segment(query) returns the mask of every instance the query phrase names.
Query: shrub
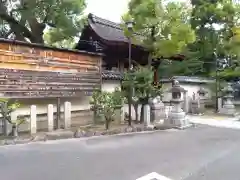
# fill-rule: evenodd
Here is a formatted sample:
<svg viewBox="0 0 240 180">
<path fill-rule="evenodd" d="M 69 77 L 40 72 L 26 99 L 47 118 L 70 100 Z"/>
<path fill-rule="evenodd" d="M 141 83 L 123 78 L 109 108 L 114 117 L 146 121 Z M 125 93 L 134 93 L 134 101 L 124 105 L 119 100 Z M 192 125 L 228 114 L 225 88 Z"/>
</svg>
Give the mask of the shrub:
<svg viewBox="0 0 240 180">
<path fill-rule="evenodd" d="M 123 98 L 122 94 L 120 90 L 116 88 L 117 89 L 113 92 L 109 92 L 103 91 L 102 93 L 99 89 L 94 92 L 90 102 L 91 106 L 92 104 L 91 108 L 98 116 L 102 114 L 103 115 L 105 119 L 105 123 L 106 129 L 109 129 L 109 125 L 111 121 L 114 121 L 115 111 L 115 109 L 122 105 L 123 103 Z"/>
<path fill-rule="evenodd" d="M 20 107 L 20 103 L 16 100 L 10 99 L 0 99 L 0 113 L 2 117 L 2 119 L 4 123 L 5 129 L 5 135 L 7 135 L 6 129 L 7 123 L 7 122 L 11 124 L 12 124 L 12 128 L 11 135 L 14 136 L 18 136 L 18 128 L 21 124 L 25 122 L 25 119 L 22 118 L 18 116 L 16 120 L 13 120 L 11 117 L 11 113 L 12 113 Z"/>
</svg>

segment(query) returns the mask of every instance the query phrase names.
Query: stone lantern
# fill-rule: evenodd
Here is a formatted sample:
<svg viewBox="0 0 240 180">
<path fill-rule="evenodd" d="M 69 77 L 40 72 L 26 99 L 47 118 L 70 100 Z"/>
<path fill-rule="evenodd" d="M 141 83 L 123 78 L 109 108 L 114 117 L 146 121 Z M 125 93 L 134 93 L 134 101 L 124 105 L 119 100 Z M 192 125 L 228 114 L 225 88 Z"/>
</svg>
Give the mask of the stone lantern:
<svg viewBox="0 0 240 180">
<path fill-rule="evenodd" d="M 199 96 L 200 109 L 200 113 L 203 114 L 205 110 L 205 106 L 206 94 L 208 93 L 207 90 L 206 90 L 202 87 L 200 87 L 200 88 L 197 92 Z"/>
<path fill-rule="evenodd" d="M 199 96 L 200 100 L 203 99 L 207 98 L 205 97 L 208 92 L 206 91 L 208 90 L 206 90 L 202 87 L 201 86 L 197 92 Z"/>
<path fill-rule="evenodd" d="M 175 82 L 172 87 L 172 88 L 168 91 L 172 93 L 172 98 L 171 103 L 173 106 L 173 107 L 169 114 L 168 119 L 165 120 L 165 124 L 168 126 L 173 127 L 180 127 L 180 128 L 188 126 L 189 124 L 188 120 L 186 118 L 186 113 L 182 110 L 181 105 L 181 104 L 183 101 L 182 97 L 181 99 L 181 94 L 187 91 L 183 89 L 185 88 L 180 87 L 180 86 L 179 82 L 175 80 Z"/>
<path fill-rule="evenodd" d="M 230 83 L 228 83 L 228 84 L 222 91 L 224 95 L 223 98 L 223 106 L 220 111 L 221 114 L 234 116 L 235 114 L 236 116 L 236 111 L 235 106 L 232 101 L 233 97 L 233 92 L 234 92 L 233 88 L 232 88 Z"/>
<path fill-rule="evenodd" d="M 196 98 L 196 94 L 194 92 L 192 97 L 191 104 L 191 113 L 195 115 L 201 114 L 200 113 L 200 106 L 199 99 Z"/>
<path fill-rule="evenodd" d="M 150 103 L 151 111 L 151 122 L 155 122 L 156 123 L 160 122 L 165 119 L 165 108 L 164 104 L 161 100 L 161 97 L 159 96 L 155 97 L 157 98 L 152 99 Z"/>
</svg>

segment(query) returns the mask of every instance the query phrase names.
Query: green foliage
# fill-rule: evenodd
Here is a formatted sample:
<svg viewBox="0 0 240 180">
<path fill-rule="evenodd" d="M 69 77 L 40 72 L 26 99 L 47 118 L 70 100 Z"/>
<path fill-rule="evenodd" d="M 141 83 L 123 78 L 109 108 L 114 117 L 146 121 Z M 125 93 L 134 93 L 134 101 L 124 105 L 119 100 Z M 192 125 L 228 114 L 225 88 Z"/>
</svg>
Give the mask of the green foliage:
<svg viewBox="0 0 240 180">
<path fill-rule="evenodd" d="M 1 98 L 0 101 L 0 113 L 3 119 L 3 120 L 7 121 L 11 124 L 17 126 L 18 126 L 23 123 L 25 122 L 25 120 L 19 117 L 18 116 L 16 120 L 11 119 L 11 113 L 12 113 L 20 107 L 20 105 L 18 101 L 11 99 L 5 99 Z"/>
<path fill-rule="evenodd" d="M 208 84 L 208 87 L 211 93 L 211 99 L 213 104 L 212 104 L 215 108 L 217 104 L 216 103 L 216 94 L 217 96 L 217 97 L 221 97 L 222 95 L 222 90 L 227 84 L 225 80 L 224 82 L 224 80 L 220 78 L 220 80 L 219 78 L 217 83 L 215 80 L 215 82 Z M 217 90 L 217 94 L 216 92 Z"/>
<path fill-rule="evenodd" d="M 102 113 L 103 113 L 105 117 L 105 121 L 106 129 L 110 128 L 109 127 L 110 122 L 114 120 L 115 113 L 115 109 L 118 104 L 117 105 L 115 101 L 114 100 L 114 93 L 106 92 L 102 92 L 102 95 L 103 99 L 101 107 Z"/>
<path fill-rule="evenodd" d="M 137 96 L 140 100 L 144 100 L 149 97 L 151 92 L 152 92 L 153 88 L 153 75 L 154 75 L 152 70 L 146 67 L 138 67 L 135 72 L 134 75 L 134 86 L 135 92 Z"/>
<path fill-rule="evenodd" d="M 143 0 L 130 0 L 128 13 L 123 16 L 123 20 L 126 21 L 132 18 L 135 23 L 133 31 L 143 35 L 139 36 L 134 35 L 133 39 L 144 45 L 151 53 L 151 57 L 169 57 L 178 54 L 184 54 L 186 58 L 183 62 L 170 62 L 164 59 L 159 70 L 161 76 L 184 75 L 196 75 L 209 76 L 215 68 L 215 58 L 212 52 L 216 49 L 218 56 L 219 57 L 223 58 L 230 54 L 239 56 L 239 42 L 238 30 L 240 26 L 240 4 L 229 0 L 216 0 L 212 1 L 206 0 L 191 0 L 192 7 L 185 3 L 180 3 L 175 1 Z M 236 69 L 233 74 L 236 74 Z"/>
<path fill-rule="evenodd" d="M 191 18 L 191 23 L 192 27 L 195 31 L 196 35 L 196 42 L 191 45 L 188 48 L 191 53 L 190 59 L 195 59 L 203 63 L 202 70 L 199 74 L 205 75 L 209 75 L 215 68 L 215 59 L 213 55 L 213 52 L 216 48 L 218 56 L 223 58 L 227 56 L 234 48 L 234 46 L 229 46 L 230 39 L 232 39 L 234 26 L 235 27 L 239 26 L 239 12 L 240 14 L 239 4 L 229 0 L 216 0 L 212 1 L 206 0 L 190 0 L 193 6 Z"/>
<path fill-rule="evenodd" d="M 91 96 L 90 102 L 91 108 L 90 108 L 94 113 L 94 118 L 93 116 L 94 123 L 99 123 L 97 122 L 101 121 L 102 117 L 101 110 L 101 105 L 103 100 L 101 99 L 103 99 L 102 94 L 100 89 L 96 89 L 93 93 L 92 98 Z"/>
<path fill-rule="evenodd" d="M 130 87 L 134 88 L 133 89 L 133 101 L 136 102 L 147 102 L 149 97 L 155 97 L 162 94 L 162 92 L 159 86 L 155 86 L 153 85 L 154 79 L 153 80 L 154 74 L 151 68 L 141 66 L 137 67 L 136 67 L 132 73 L 126 72 L 124 75 L 124 79 L 122 82 L 123 89 L 123 93 L 126 98 L 126 100 L 128 96 L 130 91 Z"/>
<path fill-rule="evenodd" d="M 55 41 L 54 41 L 50 38 L 52 37 L 50 33 L 48 32 L 47 31 L 44 35 L 44 38 L 45 44 L 55 47 L 62 48 L 73 49 L 76 44 L 76 42 L 74 38 L 75 37 L 70 37 L 66 39 L 58 41 L 59 40 Z"/>
<path fill-rule="evenodd" d="M 95 90 L 90 101 L 91 107 L 92 110 L 98 113 L 98 115 L 102 115 L 101 114 L 105 117 L 105 121 L 106 129 L 109 129 L 109 126 L 110 122 L 114 120 L 115 112 L 116 108 L 117 108 L 123 104 L 123 97 L 121 92 L 117 87 L 116 90 L 113 92 L 108 92 L 104 91 L 102 93 L 101 90 Z"/>
<path fill-rule="evenodd" d="M 232 29 L 233 35 L 227 43 L 226 41 L 226 49 L 228 53 L 232 55 L 236 55 L 238 60 L 240 59 L 240 26 L 236 28 L 234 28 Z"/>
<path fill-rule="evenodd" d="M 102 99 L 102 95 L 101 97 L 102 94 L 100 89 L 96 89 L 93 93 L 93 94 L 90 100 L 91 109 L 93 110 L 97 109 L 98 105 L 99 107 L 100 105 L 101 104 L 103 100 Z"/>
<path fill-rule="evenodd" d="M 27 40 L 33 43 L 44 43 L 43 35 L 46 29 L 49 35 L 47 43 L 52 44 L 76 36 L 80 31 L 83 26 L 83 22 L 82 18 L 83 12 L 85 8 L 85 0 L 70 0 L 64 1 L 60 0 L 9 0 L 7 1 L 0 1 L 0 31 L 4 30 L 5 37 L 14 37 L 14 39 L 27 41 Z M 8 34 L 8 36 L 5 35 Z"/>
<path fill-rule="evenodd" d="M 117 108 L 123 105 L 123 104 L 125 100 L 124 94 L 123 93 L 120 88 L 115 88 L 115 90 L 112 95 L 113 96 L 113 100 L 116 106 L 116 108 Z"/>
<path fill-rule="evenodd" d="M 171 77 L 176 75 L 191 76 L 201 72 L 202 70 L 203 63 L 200 61 L 193 59 L 187 58 L 183 61 L 176 61 L 162 60 L 161 64 L 158 70 L 159 77 Z"/>
<path fill-rule="evenodd" d="M 161 57 L 169 57 L 178 53 L 181 53 L 185 48 L 187 44 L 194 41 L 194 32 L 191 28 L 188 19 L 190 11 L 186 4 L 175 2 L 166 2 L 154 0 L 131 0 L 129 4 L 129 12 L 123 16 L 123 20 L 126 21 L 131 18 L 135 21 L 134 30 L 143 36 L 134 37 L 150 51 L 152 56 Z"/>
</svg>

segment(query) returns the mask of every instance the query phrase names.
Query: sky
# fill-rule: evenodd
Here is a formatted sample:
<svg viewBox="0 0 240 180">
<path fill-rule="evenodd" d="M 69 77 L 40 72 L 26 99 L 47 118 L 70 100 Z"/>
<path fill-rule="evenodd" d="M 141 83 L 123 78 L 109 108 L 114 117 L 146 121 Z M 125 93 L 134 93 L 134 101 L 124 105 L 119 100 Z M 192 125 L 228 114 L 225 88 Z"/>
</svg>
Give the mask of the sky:
<svg viewBox="0 0 240 180">
<path fill-rule="evenodd" d="M 108 20 L 119 23 L 120 21 L 121 23 L 121 17 L 126 11 L 127 13 L 128 3 L 131 0 L 86 0 L 87 4 L 86 13 L 92 13 L 95 15 Z M 189 1 L 187 0 L 174 0 L 177 1 Z M 170 1 L 175 1 L 173 0 L 167 0 Z"/>
<path fill-rule="evenodd" d="M 126 11 L 127 13 L 127 8 L 129 0 L 87 0 L 87 6 L 86 13 L 93 13 L 93 14 L 102 18 L 107 19 L 114 22 L 121 22 L 121 17 Z"/>
</svg>

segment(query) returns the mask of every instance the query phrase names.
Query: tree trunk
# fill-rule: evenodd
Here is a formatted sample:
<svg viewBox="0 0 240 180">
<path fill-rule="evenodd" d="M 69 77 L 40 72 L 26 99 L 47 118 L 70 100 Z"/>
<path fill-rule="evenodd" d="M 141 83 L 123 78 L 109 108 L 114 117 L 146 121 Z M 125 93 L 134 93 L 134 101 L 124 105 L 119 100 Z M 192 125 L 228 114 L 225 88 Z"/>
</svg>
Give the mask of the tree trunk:
<svg viewBox="0 0 240 180">
<path fill-rule="evenodd" d="M 141 125 L 144 121 L 144 105 L 146 104 L 142 103 L 141 106 L 140 120 Z"/>
<path fill-rule="evenodd" d="M 105 115 L 105 126 L 106 130 L 109 130 L 109 125 L 111 120 L 107 117 Z"/>
<path fill-rule="evenodd" d="M 137 124 L 139 121 L 138 108 L 139 104 L 137 103 L 133 104 L 133 105 L 135 112 L 135 120 Z"/>
<path fill-rule="evenodd" d="M 33 39 L 32 37 L 31 42 L 34 43 L 44 44 L 43 36 L 45 27 L 46 27 L 46 25 L 38 22 L 36 18 L 34 16 L 32 17 L 27 20 L 29 24 L 31 31 Z M 33 41 L 35 42 L 32 42 Z"/>
<path fill-rule="evenodd" d="M 96 126 L 97 122 L 97 110 L 93 110 L 93 122 Z"/>
<path fill-rule="evenodd" d="M 15 124 L 12 125 L 12 130 L 11 135 L 14 137 L 18 137 L 18 126 Z"/>
<path fill-rule="evenodd" d="M 4 135 L 4 136 L 8 136 L 8 126 L 7 128 L 8 124 L 8 121 L 5 119 L 2 120 L 3 124 L 3 129 L 4 133 L 3 131 Z"/>
<path fill-rule="evenodd" d="M 28 38 L 31 42 L 32 43 L 37 43 L 42 44 L 44 43 L 43 36 L 46 25 L 45 23 L 39 23 L 34 15 L 35 14 L 31 14 L 27 17 L 24 17 L 22 14 L 22 19 L 18 20 L 13 16 L 8 14 L 7 9 L 7 8 L 0 0 L 0 18 L 6 21 L 9 25 L 11 30 L 15 35 L 17 40 L 25 41 L 25 38 Z M 26 21 L 29 24 L 27 25 L 26 26 Z M 30 26 L 30 30 L 29 28 Z"/>
</svg>

